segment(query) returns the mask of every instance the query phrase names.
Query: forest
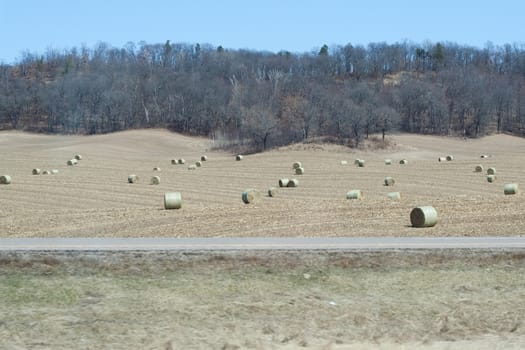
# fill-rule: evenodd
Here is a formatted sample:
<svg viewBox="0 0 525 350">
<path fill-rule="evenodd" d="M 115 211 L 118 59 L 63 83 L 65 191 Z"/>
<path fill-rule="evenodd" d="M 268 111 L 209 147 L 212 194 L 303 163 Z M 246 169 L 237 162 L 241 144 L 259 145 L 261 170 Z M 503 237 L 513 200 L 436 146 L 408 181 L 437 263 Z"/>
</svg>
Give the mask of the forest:
<svg viewBox="0 0 525 350">
<path fill-rule="evenodd" d="M 391 43 L 371 43 L 367 45 L 324 46 L 306 53 L 270 52 L 225 48 L 208 44 L 166 43 L 128 43 L 120 48 L 101 42 L 91 48 L 84 46 L 63 51 L 49 49 L 43 54 L 25 53 L 13 64 L 0 64 L 0 130 L 14 129 L 40 133 L 89 134 L 107 133 L 129 129 L 161 127 L 186 134 L 207 136 L 221 145 L 234 147 L 241 145 L 252 151 L 261 151 L 273 147 L 320 138 L 358 148 L 370 134 L 386 135 L 394 131 L 473 138 L 502 132 L 525 136 L 525 44 L 510 44 L 495 46 L 489 42 L 482 49 L 449 42 L 416 44 L 411 42 Z"/>
</svg>

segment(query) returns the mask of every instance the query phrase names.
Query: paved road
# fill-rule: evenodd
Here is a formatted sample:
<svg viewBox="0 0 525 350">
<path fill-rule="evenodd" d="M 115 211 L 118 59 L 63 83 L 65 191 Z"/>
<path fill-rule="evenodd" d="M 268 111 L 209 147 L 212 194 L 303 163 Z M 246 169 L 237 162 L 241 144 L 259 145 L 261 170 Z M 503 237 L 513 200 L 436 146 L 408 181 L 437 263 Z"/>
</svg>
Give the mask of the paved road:
<svg viewBox="0 0 525 350">
<path fill-rule="evenodd" d="M 26 238 L 0 239 L 0 251 L 18 250 L 31 251 L 123 251 L 146 250 L 155 251 L 216 250 L 372 250 L 411 249 L 525 249 L 525 237 L 436 237 L 432 238 L 412 237 L 361 237 L 359 238 Z"/>
</svg>

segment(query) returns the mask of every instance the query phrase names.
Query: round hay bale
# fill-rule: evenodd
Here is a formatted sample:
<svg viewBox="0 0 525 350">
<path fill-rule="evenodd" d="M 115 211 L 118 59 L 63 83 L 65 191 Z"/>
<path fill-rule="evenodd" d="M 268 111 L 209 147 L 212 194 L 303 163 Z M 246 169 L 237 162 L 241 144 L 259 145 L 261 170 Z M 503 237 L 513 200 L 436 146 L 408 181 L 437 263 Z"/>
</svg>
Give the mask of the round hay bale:
<svg viewBox="0 0 525 350">
<path fill-rule="evenodd" d="M 384 181 L 384 185 L 387 186 L 393 186 L 395 183 L 395 179 L 393 177 L 387 176 L 389 177 L 385 177 Z"/>
<path fill-rule="evenodd" d="M 483 166 L 481 165 L 477 165 L 476 164 L 475 169 L 474 171 L 479 173 L 483 172 Z"/>
<path fill-rule="evenodd" d="M 447 155 L 446 158 L 447 161 L 453 161 L 454 159 L 455 158 L 451 155 Z"/>
<path fill-rule="evenodd" d="M 361 190 L 351 190 L 347 192 L 346 197 L 347 199 L 352 200 L 357 199 L 359 200 L 363 198 L 363 194 Z"/>
<path fill-rule="evenodd" d="M 490 174 L 492 175 L 487 175 L 487 180 L 490 184 L 491 183 L 495 182 L 496 178 L 496 175 Z"/>
<path fill-rule="evenodd" d="M 46 170 L 45 169 L 42 173 L 42 175 L 49 175 L 52 173 L 50 171 Z"/>
<path fill-rule="evenodd" d="M 243 158 L 243 156 L 239 154 L 239 155 L 236 156 L 236 161 L 241 161 Z"/>
<path fill-rule="evenodd" d="M 139 176 L 135 175 L 136 174 L 132 174 L 128 176 L 128 183 L 135 183 L 139 181 Z"/>
<path fill-rule="evenodd" d="M 177 163 L 178 161 L 178 164 L 185 164 L 185 160 L 183 158 L 179 158 L 181 159 L 178 159 Z"/>
<path fill-rule="evenodd" d="M 358 163 L 358 167 L 364 167 L 365 165 L 365 161 L 361 159 L 360 159 Z"/>
<path fill-rule="evenodd" d="M 302 167 L 302 163 L 298 161 L 296 162 L 294 162 L 293 165 L 293 169 L 297 169 Z"/>
<path fill-rule="evenodd" d="M 246 204 L 254 203 L 259 197 L 259 193 L 257 190 L 253 189 L 246 189 L 242 194 L 242 201 Z"/>
<path fill-rule="evenodd" d="M 519 185 L 516 183 L 510 183 L 504 185 L 504 194 L 506 195 L 510 195 L 519 194 Z"/>
<path fill-rule="evenodd" d="M 290 180 L 286 178 L 281 178 L 283 179 L 279 179 L 279 187 L 287 187 Z"/>
<path fill-rule="evenodd" d="M 171 162 L 172 165 L 177 165 L 178 164 L 178 160 L 176 159 L 172 159 Z"/>
<path fill-rule="evenodd" d="M 437 212 L 435 208 L 431 206 L 423 206 L 414 208 L 411 212 L 410 217 L 411 223 L 413 227 L 430 227 L 435 226 L 438 220 L 438 216 Z"/>
<path fill-rule="evenodd" d="M 153 176 L 151 179 L 150 184 L 153 185 L 159 185 L 160 183 L 160 177 L 158 176 Z"/>
<path fill-rule="evenodd" d="M 77 165 L 78 161 L 77 159 L 71 159 L 67 161 L 67 165 L 70 166 L 72 166 Z"/>
<path fill-rule="evenodd" d="M 401 160 L 400 160 L 399 164 L 404 165 L 408 164 L 408 160 L 404 159 L 403 159 Z"/>
<path fill-rule="evenodd" d="M 268 196 L 271 197 L 275 197 L 277 193 L 278 189 L 274 187 L 270 187 L 268 190 Z"/>
<path fill-rule="evenodd" d="M 202 155 L 200 159 L 202 160 L 200 161 L 207 161 L 208 159 L 209 158 L 205 155 Z"/>
<path fill-rule="evenodd" d="M 11 176 L 7 175 L 4 175 L 0 176 L 0 184 L 6 184 L 6 185 L 11 183 Z"/>
<path fill-rule="evenodd" d="M 360 164 L 358 163 L 362 160 L 358 159 L 355 159 L 354 161 L 354 165 L 356 165 L 356 166 Z"/>
<path fill-rule="evenodd" d="M 197 168 L 198 167 L 194 164 L 192 164 L 188 166 L 188 170 L 196 170 Z"/>
<path fill-rule="evenodd" d="M 392 200 L 400 200 L 401 198 L 400 192 L 391 192 L 387 194 L 387 198 L 391 199 Z"/>
<path fill-rule="evenodd" d="M 496 173 L 496 169 L 493 167 L 491 167 L 487 169 L 487 175 L 495 175 Z"/>
<path fill-rule="evenodd" d="M 196 167 L 201 167 L 202 166 L 202 162 L 201 161 L 197 161 L 195 164 Z"/>
<path fill-rule="evenodd" d="M 51 172 L 51 174 L 57 174 L 60 172 L 56 169 L 52 169 Z"/>
<path fill-rule="evenodd" d="M 384 161 L 386 166 L 387 165 L 391 165 L 392 164 L 392 160 L 390 159 L 386 159 Z"/>
<path fill-rule="evenodd" d="M 304 168 L 302 167 L 297 168 L 295 170 L 295 174 L 298 175 L 303 175 L 304 173 Z"/>
<path fill-rule="evenodd" d="M 447 160 L 446 157 L 439 157 L 438 160 L 439 162 L 443 162 Z"/>
<path fill-rule="evenodd" d="M 480 158 L 485 159 L 485 158 L 489 158 L 489 156 L 485 154 L 482 154 L 480 157 Z"/>
<path fill-rule="evenodd" d="M 342 160 L 340 163 L 340 165 L 344 165 L 343 166 L 348 164 L 349 163 L 345 160 Z"/>
<path fill-rule="evenodd" d="M 182 200 L 181 193 L 179 192 L 166 192 L 164 195 L 164 207 L 166 210 L 171 209 L 180 209 L 182 205 Z"/>
<path fill-rule="evenodd" d="M 287 187 L 298 187 L 299 183 L 300 182 L 296 179 L 290 179 L 287 185 Z"/>
<path fill-rule="evenodd" d="M 159 167 L 155 167 L 154 166 L 153 171 L 161 171 L 161 168 Z"/>
<path fill-rule="evenodd" d="M 83 159 L 81 158 L 83 157 L 79 154 L 78 154 L 74 156 L 74 159 L 79 160 Z"/>
<path fill-rule="evenodd" d="M 40 175 L 41 173 L 41 169 L 37 168 L 35 168 L 32 170 L 32 174 L 35 175 Z"/>
</svg>

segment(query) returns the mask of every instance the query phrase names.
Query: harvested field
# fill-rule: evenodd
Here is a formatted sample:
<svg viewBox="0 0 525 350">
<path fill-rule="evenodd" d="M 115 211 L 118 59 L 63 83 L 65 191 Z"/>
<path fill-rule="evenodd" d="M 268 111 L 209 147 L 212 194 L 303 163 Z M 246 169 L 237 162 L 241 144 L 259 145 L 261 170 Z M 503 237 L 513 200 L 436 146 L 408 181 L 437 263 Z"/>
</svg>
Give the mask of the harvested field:
<svg viewBox="0 0 525 350">
<path fill-rule="evenodd" d="M 392 349 L 460 350 L 523 349 L 525 342 L 523 319 L 525 315 L 524 252 L 500 251 L 393 251 L 386 252 L 303 252 L 283 251 L 191 253 L 156 252 L 108 253 L 87 252 L 83 253 L 0 252 L 0 349 L 149 349 L 153 350 L 180 349 L 317 349 L 321 350 Z"/>
<path fill-rule="evenodd" d="M 185 237 L 196 236 L 450 236 L 515 235 L 523 232 L 524 195 L 505 196 L 502 189 L 505 183 L 525 184 L 525 139 L 504 135 L 496 135 L 475 140 L 413 135 L 388 136 L 393 147 L 386 150 L 353 150 L 335 145 L 315 144 L 299 144 L 254 155 L 245 155 L 243 161 L 237 162 L 232 154 L 214 150 L 209 140 L 184 136 L 163 130 L 136 130 L 107 135 L 85 136 L 56 136 L 9 132 L 0 132 L 0 173 L 11 174 L 13 184 L 0 187 L 0 237 L 132 237 L 155 236 Z M 278 179 L 290 176 L 290 164 L 299 160 L 306 169 L 298 188 L 282 188 L 277 198 L 263 196 L 257 203 L 247 206 L 239 199 L 239 194 L 248 187 L 264 192 L 269 187 L 278 185 Z M 411 228 L 409 215 L 412 208 L 425 205 L 436 207 L 440 221 L 434 228 Z M 180 191 L 185 202 L 181 210 L 169 211 L 163 209 L 164 192 Z M 172 166 L 170 160 L 177 155 L 194 164 L 205 152 L 210 158 L 199 171 L 188 171 L 186 167 Z M 147 180 L 131 185 L 124 180 L 130 174 L 136 174 L 142 179 L 149 179 L 155 166 L 163 168 L 162 183 L 151 187 Z M 396 179 L 395 190 L 404 194 L 400 201 L 391 201 L 385 196 L 392 190 L 382 184 L 387 175 Z M 59 173 L 51 177 L 32 176 L 35 158 L 47 168 L 59 169 Z M 498 182 L 488 183 L 484 174 L 473 172 L 477 164 L 498 169 Z M 340 159 L 366 159 L 366 167 L 341 167 Z M 345 194 L 356 187 L 367 195 L 360 201 L 348 201 Z M 77 167 L 67 167 L 64 161 L 73 154 L 81 154 L 85 157 Z M 442 154 L 455 154 L 452 162 L 435 162 Z M 400 159 L 407 159 L 409 164 L 399 165 Z M 392 159 L 392 165 L 385 165 L 384 159 Z M 488 154 L 488 158 L 480 159 L 480 154 Z"/>
</svg>

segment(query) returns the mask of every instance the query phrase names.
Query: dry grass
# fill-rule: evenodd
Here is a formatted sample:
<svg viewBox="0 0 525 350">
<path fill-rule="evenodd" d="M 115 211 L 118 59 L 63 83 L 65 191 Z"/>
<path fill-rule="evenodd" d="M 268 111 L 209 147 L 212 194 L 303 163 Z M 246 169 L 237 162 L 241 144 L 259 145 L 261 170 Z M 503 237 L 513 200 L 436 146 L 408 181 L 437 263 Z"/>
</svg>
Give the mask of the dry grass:
<svg viewBox="0 0 525 350">
<path fill-rule="evenodd" d="M 525 254 L 518 252 L 486 252 L 452 251 L 448 253 L 406 252 L 391 251 L 384 253 L 289 252 L 225 253 L 206 254 L 192 253 L 88 253 L 78 255 L 42 253 L 3 253 L 0 257 L 0 329 L 1 349 L 29 348 L 34 349 L 167 349 L 169 344 L 175 349 L 311 349 L 402 348 L 450 349 L 451 340 L 465 349 L 504 344 L 525 346 L 525 328 L 522 323 L 525 312 Z M 487 342 L 487 336 L 498 342 Z"/>
<path fill-rule="evenodd" d="M 524 195 L 504 196 L 502 189 L 504 183 L 525 183 L 525 168 L 523 164 L 525 140 L 505 135 L 491 136 L 483 139 L 466 141 L 452 138 L 411 135 L 390 136 L 391 148 L 384 150 L 351 150 L 337 145 L 321 144 L 300 144 L 246 157 L 242 162 L 236 162 L 230 153 L 208 151 L 213 146 L 208 140 L 187 137 L 161 130 L 137 130 L 108 135 L 86 136 L 54 136 L 7 132 L 0 133 L 0 173 L 10 173 L 15 180 L 11 185 L 1 187 L 0 230 L 2 237 L 62 237 L 222 236 L 449 236 L 514 235 L 523 231 L 523 217 Z M 299 188 L 283 189 L 277 198 L 263 197 L 256 205 L 246 206 L 238 198 L 245 188 L 265 189 L 277 185 L 277 179 L 290 176 L 290 166 L 299 158 L 307 172 L 301 176 Z M 413 207 L 432 204 L 440 214 L 440 222 L 435 227 L 423 230 L 410 227 L 409 213 Z M 162 184 L 150 187 L 147 181 L 131 185 L 122 180 L 131 172 L 143 177 L 150 175 L 154 166 L 163 167 Z M 175 155 L 197 160 L 205 152 L 210 160 L 198 171 L 189 172 L 185 167 L 169 165 Z M 176 211 L 163 211 L 163 194 L 172 191 L 181 191 L 185 201 L 184 209 Z M 34 159 L 39 159 L 50 168 L 60 169 L 60 173 L 52 177 L 31 176 Z M 472 171 L 477 164 L 497 167 L 499 179 L 493 184 L 488 183 L 484 175 Z M 385 175 L 396 179 L 395 189 L 403 194 L 402 200 L 394 202 L 385 198 L 390 189 L 382 185 Z M 345 195 L 351 188 L 359 188 L 367 195 L 363 201 L 347 201 Z M 77 152 L 85 156 L 81 167 L 66 167 L 64 160 Z M 367 159 L 366 167 L 340 167 L 340 159 Z M 454 162 L 439 163 L 435 160 L 442 154 L 455 154 Z M 487 160 L 478 158 L 483 153 L 492 154 Z M 408 159 L 408 165 L 399 165 L 399 159 Z M 230 218 L 225 212 L 235 212 L 235 221 Z M 392 166 L 383 164 L 386 158 L 392 159 Z"/>
</svg>

